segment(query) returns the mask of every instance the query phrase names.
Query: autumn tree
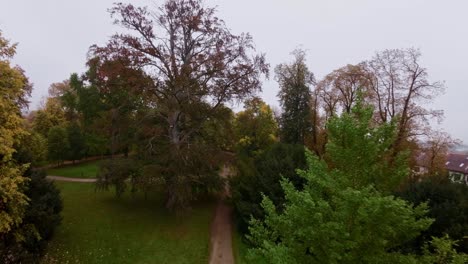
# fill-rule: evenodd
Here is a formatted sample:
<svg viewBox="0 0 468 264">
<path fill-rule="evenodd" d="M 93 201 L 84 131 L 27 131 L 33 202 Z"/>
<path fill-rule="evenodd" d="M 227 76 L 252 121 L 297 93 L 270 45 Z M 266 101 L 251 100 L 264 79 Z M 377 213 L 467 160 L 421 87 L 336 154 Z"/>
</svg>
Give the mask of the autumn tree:
<svg viewBox="0 0 468 264">
<path fill-rule="evenodd" d="M 201 144 L 195 139 L 198 132 L 202 129 L 204 122 L 214 114 L 224 103 L 234 100 L 241 100 L 260 89 L 260 76 L 269 72 L 263 55 L 252 55 L 254 50 L 251 36 L 247 34 L 235 35 L 230 32 L 223 21 L 216 17 L 216 9 L 205 6 L 201 0 L 169 0 L 154 11 L 141 7 L 136 7 L 130 4 L 118 4 L 111 9 L 111 14 L 115 19 L 115 23 L 124 27 L 128 33 L 115 34 L 105 47 L 93 47 L 93 52 L 108 60 L 114 60 L 118 58 L 129 58 L 132 67 L 143 69 L 152 81 L 149 87 L 155 109 L 153 113 L 157 114 L 165 127 L 163 133 L 154 136 L 162 137 L 167 147 L 167 153 L 163 153 L 166 157 L 168 171 L 164 172 L 166 188 L 166 206 L 170 208 L 185 207 L 195 197 L 191 197 L 192 192 L 187 191 L 199 181 L 203 169 L 195 167 L 192 159 L 206 155 L 213 156 L 213 153 L 196 152 L 195 149 L 205 149 L 206 145 Z"/>
<path fill-rule="evenodd" d="M 420 176 L 427 176 L 431 177 L 433 181 L 447 181 L 447 172 L 445 166 L 447 160 L 447 156 L 450 148 L 459 144 L 458 140 L 452 138 L 447 132 L 434 130 L 429 132 L 426 137 L 422 138 L 426 141 L 422 142 L 417 150 L 416 158 L 417 162 L 416 166 L 425 168 L 424 175 L 417 175 Z"/>
<path fill-rule="evenodd" d="M 27 98 L 30 94 L 32 86 L 30 84 L 22 69 L 17 66 L 12 66 L 10 61 L 16 53 L 16 44 L 11 44 L 7 39 L 3 38 L 0 31 L 0 137 L 0 236 L 0 240 L 10 231 L 19 225 L 22 221 L 26 206 L 28 205 L 28 198 L 23 192 L 26 183 L 26 179 L 22 175 L 27 165 L 17 164 L 13 159 L 13 155 L 16 151 L 14 146 L 19 140 L 21 136 L 26 134 L 22 124 L 21 109 L 27 105 Z M 20 233 L 18 237 L 21 238 Z"/>
<path fill-rule="evenodd" d="M 367 63 L 368 70 L 373 76 L 372 89 L 376 113 L 375 118 L 377 122 L 384 123 L 397 120 L 397 133 L 392 148 L 395 154 L 405 147 L 405 142 L 418 136 L 426 134 L 429 128 L 428 120 L 431 118 L 439 118 L 443 116 L 441 111 L 428 109 L 425 105 L 444 91 L 444 83 L 439 81 L 433 82 L 429 80 L 428 71 L 420 64 L 421 52 L 416 49 L 411 48 L 409 49 L 402 49 L 386 50 L 378 53 Z"/>
<path fill-rule="evenodd" d="M 280 120 L 280 138 L 282 142 L 292 144 L 304 144 L 306 136 L 314 129 L 311 123 L 310 109 L 311 99 L 311 86 L 316 83 L 314 76 L 309 70 L 306 64 L 305 51 L 301 50 L 296 50 L 292 53 L 295 58 L 293 62 L 289 64 L 280 64 L 275 69 L 276 78 L 279 84 L 280 88 L 278 95 L 282 108 L 282 112 Z"/>
<path fill-rule="evenodd" d="M 237 140 L 236 144 L 238 153 L 250 157 L 255 157 L 263 152 L 277 140 L 277 126 L 271 108 L 259 98 L 257 97 L 246 101 L 243 111 L 239 112 L 236 116 L 234 127 Z"/>
<path fill-rule="evenodd" d="M 110 143 L 109 148 L 112 156 L 122 150 L 127 156 L 137 125 L 134 113 L 149 101 L 147 90 L 152 84 L 152 80 L 142 69 L 131 67 L 131 62 L 126 58 L 121 57 L 114 60 L 108 60 L 101 58 L 98 54 L 94 54 L 92 49 L 89 54 L 91 57 L 87 63 L 89 68 L 84 77 L 98 92 L 100 108 L 98 114 L 108 120 L 105 122 L 101 119 L 98 120 L 101 127 L 101 131 L 110 138 Z M 80 88 L 79 96 L 83 97 L 84 93 L 80 91 L 87 88 Z M 80 101 L 86 101 L 85 98 L 80 98 Z"/>
<path fill-rule="evenodd" d="M 362 63 L 357 65 L 347 65 L 334 71 L 326 76 L 320 82 L 320 87 L 323 91 L 325 97 L 328 102 L 334 106 L 329 106 L 329 111 L 337 111 L 338 113 L 343 112 L 350 113 L 352 108 L 358 99 L 358 93 L 367 98 L 371 96 L 370 87 L 372 80 L 372 74 L 369 74 L 364 66 L 366 64 Z M 326 98 L 333 95 L 336 98 Z"/>
</svg>

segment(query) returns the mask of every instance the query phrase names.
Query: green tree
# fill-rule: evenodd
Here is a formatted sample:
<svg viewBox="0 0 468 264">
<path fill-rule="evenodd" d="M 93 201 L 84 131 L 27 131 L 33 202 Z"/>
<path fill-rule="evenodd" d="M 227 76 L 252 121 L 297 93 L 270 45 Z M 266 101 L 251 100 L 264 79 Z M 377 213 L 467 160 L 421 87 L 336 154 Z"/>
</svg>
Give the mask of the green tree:
<svg viewBox="0 0 468 264">
<path fill-rule="evenodd" d="M 350 113 L 344 111 L 340 117 L 334 117 L 330 119 L 327 125 L 328 133 L 328 143 L 326 146 L 326 157 L 329 167 L 343 173 L 343 177 L 349 182 L 349 187 L 358 188 L 372 184 L 380 191 L 389 193 L 395 190 L 409 174 L 407 158 L 409 156 L 403 152 L 398 153 L 394 160 L 389 157 L 394 154 L 390 150 L 396 134 L 396 126 L 392 123 L 386 123 L 379 125 L 374 125 L 372 120 L 373 114 L 373 108 L 370 106 L 365 106 L 362 100 L 362 96 L 357 97 L 355 104 Z"/>
<path fill-rule="evenodd" d="M 40 134 L 34 131 L 29 131 L 29 134 L 25 135 L 21 138 L 21 142 L 15 146 L 16 151 L 13 158 L 21 163 L 29 163 L 33 166 L 36 166 L 47 160 L 47 139 Z"/>
<path fill-rule="evenodd" d="M 46 179 L 46 175 L 44 171 L 34 171 L 30 170 L 24 175 L 29 179 L 25 193 L 30 201 L 21 224 L 14 229 L 15 230 L 2 237 L 0 241 L 0 261 L 3 263 L 38 263 L 45 249 L 48 242 L 52 237 L 55 229 L 61 222 L 61 218 L 60 213 L 62 209 L 62 203 L 59 192 L 54 183 Z M 18 240 L 14 233 L 21 234 L 22 239 Z"/>
<path fill-rule="evenodd" d="M 301 145 L 293 145 L 281 143 L 275 143 L 258 156 L 253 159 L 244 157 L 239 157 L 237 161 L 237 176 L 232 178 L 231 183 L 232 200 L 237 218 L 238 225 L 242 232 L 246 233 L 247 229 L 248 223 L 252 216 L 258 219 L 263 219 L 264 213 L 260 205 L 263 196 L 268 197 L 280 210 L 284 201 L 284 193 L 279 181 L 283 178 L 287 179 L 293 183 L 297 188 L 303 188 L 304 180 L 296 174 L 296 169 L 306 169 L 305 148 Z"/>
<path fill-rule="evenodd" d="M 278 94 L 282 108 L 282 112 L 280 120 L 280 140 L 285 143 L 294 144 L 305 144 L 306 137 L 314 128 L 312 127 L 311 104 L 311 95 L 310 86 L 315 83 L 314 75 L 310 72 L 306 64 L 305 51 L 296 49 L 293 53 L 295 60 L 290 64 L 280 64 L 275 69 L 276 78 L 280 86 L 280 90 Z"/>
<path fill-rule="evenodd" d="M 48 137 L 48 156 L 50 160 L 55 161 L 59 164 L 65 160 L 69 154 L 70 148 L 67 131 L 66 129 L 60 126 L 54 126 L 49 130 Z"/>
<path fill-rule="evenodd" d="M 415 207 L 401 199 L 384 195 L 371 186 L 355 188 L 349 186 L 349 182 L 335 171 L 330 172 L 325 163 L 308 153 L 308 170 L 298 172 L 307 182 L 302 190 L 296 189 L 293 184 L 287 181 L 282 181 L 286 199 L 283 211 L 279 213 L 271 200 L 265 197 L 262 204 L 267 216 L 264 221 L 252 220 L 249 237 L 255 246 L 248 254 L 253 263 L 296 263 L 400 263 L 413 260 L 413 256 L 408 256 L 392 251 L 415 237 L 432 223 L 431 219 L 424 217 L 427 210 L 426 204 Z"/>
<path fill-rule="evenodd" d="M 23 189 L 27 180 L 22 175 L 27 165 L 16 164 L 12 158 L 15 151 L 14 144 L 26 133 L 22 125 L 21 108 L 27 105 L 26 97 L 30 95 L 31 90 L 31 86 L 22 69 L 17 66 L 15 67 L 10 64 L 10 60 L 15 55 L 16 49 L 16 44 L 12 44 L 2 36 L 0 31 L 0 239 L 3 239 L 4 235 L 9 232 L 21 223 L 28 201 L 27 196 L 23 193 Z M 17 239 L 21 239 L 20 235 Z"/>
<path fill-rule="evenodd" d="M 417 238 L 402 247 L 402 250 L 419 253 L 424 243 L 434 237 L 441 237 L 445 234 L 449 235 L 451 239 L 458 240 L 457 246 L 453 246 L 458 252 L 468 253 L 468 196 L 468 185 L 448 182 L 441 183 L 436 177 L 435 181 L 427 180 L 409 186 L 405 189 L 397 193 L 396 195 L 414 204 L 418 205 L 427 201 L 429 208 L 428 216 L 434 219 L 434 223 Z"/>
<path fill-rule="evenodd" d="M 72 122 L 74 123 L 70 123 L 67 127 L 67 136 L 69 144 L 69 146 L 68 159 L 73 161 L 82 159 L 83 158 L 85 150 L 85 139 L 82 133 L 80 126 L 76 123 Z"/>
</svg>

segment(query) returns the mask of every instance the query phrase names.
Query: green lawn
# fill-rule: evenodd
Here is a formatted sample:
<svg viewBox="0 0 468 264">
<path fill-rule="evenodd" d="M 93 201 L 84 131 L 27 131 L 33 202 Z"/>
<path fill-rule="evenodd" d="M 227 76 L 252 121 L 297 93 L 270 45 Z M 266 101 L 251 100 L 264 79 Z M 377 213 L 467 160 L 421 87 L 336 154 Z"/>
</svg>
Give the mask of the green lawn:
<svg viewBox="0 0 468 264">
<path fill-rule="evenodd" d="M 248 263 L 246 256 L 247 254 L 248 248 L 246 244 L 242 241 L 242 236 L 234 227 L 233 234 L 233 252 L 236 264 L 244 264 Z"/>
<path fill-rule="evenodd" d="M 61 176 L 65 177 L 78 178 L 95 178 L 99 168 L 99 163 L 102 161 L 88 161 L 90 162 L 85 162 L 74 165 L 66 165 L 62 167 L 56 168 L 52 168 L 47 170 L 47 175 Z"/>
<path fill-rule="evenodd" d="M 64 203 L 63 220 L 48 248 L 43 263 L 178 263 L 207 263 L 209 255 L 209 228 L 213 213 L 214 203 L 210 202 L 205 202 L 195 206 L 191 212 L 177 217 L 163 208 L 161 197 L 149 197 L 146 201 L 142 195 L 137 195 L 133 197 L 129 194 L 119 199 L 116 198 L 113 192 L 94 192 L 94 184 L 84 183 L 67 183 L 61 182 L 56 184 L 60 188 Z"/>
</svg>

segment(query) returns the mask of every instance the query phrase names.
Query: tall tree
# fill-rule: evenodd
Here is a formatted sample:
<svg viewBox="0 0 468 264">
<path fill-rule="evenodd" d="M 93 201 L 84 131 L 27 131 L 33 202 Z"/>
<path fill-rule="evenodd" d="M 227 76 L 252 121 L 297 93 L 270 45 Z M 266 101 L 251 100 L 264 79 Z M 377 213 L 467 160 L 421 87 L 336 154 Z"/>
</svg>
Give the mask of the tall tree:
<svg viewBox="0 0 468 264">
<path fill-rule="evenodd" d="M 285 143 L 294 144 L 304 144 L 306 135 L 311 132 L 313 128 L 311 122 L 310 110 L 311 98 L 311 93 L 310 86 L 316 83 L 314 76 L 309 70 L 306 64 L 305 51 L 301 50 L 296 50 L 292 53 L 295 59 L 291 64 L 280 64 L 275 69 L 276 78 L 280 86 L 280 90 L 278 94 L 283 111 L 280 120 L 280 140 Z"/>
<path fill-rule="evenodd" d="M 48 139 L 48 156 L 50 160 L 55 161 L 59 164 L 65 160 L 69 156 L 70 148 L 67 131 L 64 127 L 60 126 L 54 126 L 49 130 Z"/>
<path fill-rule="evenodd" d="M 187 197 L 193 193 L 181 191 L 196 185 L 203 169 L 195 167 L 192 158 L 200 158 L 200 155 L 213 156 L 213 153 L 196 153 L 196 135 L 203 127 L 204 122 L 215 114 L 216 110 L 230 100 L 241 100 L 260 89 L 260 75 L 268 73 L 268 66 L 263 55 L 250 56 L 254 50 L 251 36 L 247 34 L 233 35 L 217 16 L 215 8 L 205 7 L 202 0 L 169 0 L 154 12 L 144 8 L 118 3 L 111 11 L 112 16 L 116 18 L 115 22 L 127 29 L 129 33 L 114 35 L 106 47 L 93 46 L 93 52 L 109 60 L 120 58 L 130 58 L 131 66 L 145 70 L 152 80 L 150 89 L 156 108 L 156 113 L 165 126 L 164 134 L 154 136 L 164 137 L 168 152 L 163 154 L 167 157 L 166 188 L 166 205 L 170 208 L 183 207 L 195 197 Z M 207 149 L 198 144 L 201 149 Z"/>
<path fill-rule="evenodd" d="M 13 229 L 21 223 L 28 201 L 27 197 L 23 192 L 26 180 L 22 175 L 27 165 L 16 164 L 13 159 L 13 155 L 15 152 L 14 144 L 19 140 L 20 136 L 26 133 L 22 125 L 21 108 L 27 106 L 26 98 L 30 95 L 32 87 L 29 82 L 22 69 L 17 66 L 12 66 L 10 61 L 16 53 L 16 44 L 11 44 L 7 39 L 3 38 L 0 30 L 0 143 L 0 240 L 5 234 Z"/>
<path fill-rule="evenodd" d="M 308 153 L 308 169 L 298 173 L 306 180 L 305 186 L 301 189 L 296 188 L 292 183 L 283 181 L 282 185 L 286 199 L 283 210 L 279 211 L 272 201 L 265 197 L 262 203 L 266 216 L 264 221 L 256 220 L 251 221 L 250 238 L 255 247 L 249 252 L 251 263 L 416 263 L 412 256 L 404 255 L 394 250 L 417 236 L 432 223 L 431 219 L 424 217 L 428 207 L 424 204 L 414 208 L 411 204 L 399 199 L 382 194 L 370 186 L 358 188 L 349 187 L 345 172 L 329 171 L 326 165 Z"/>
<path fill-rule="evenodd" d="M 428 118 L 442 118 L 442 111 L 426 109 L 425 105 L 438 95 L 444 91 L 444 82 L 433 82 L 429 81 L 427 69 L 420 64 L 420 60 L 421 54 L 419 50 L 410 48 L 403 50 L 399 49 L 391 50 L 387 50 L 377 53 L 372 60 L 367 63 L 369 71 L 373 74 L 374 81 L 372 83 L 373 96 L 376 109 L 376 121 L 380 123 L 398 120 L 397 127 L 397 133 L 392 148 L 395 154 L 399 152 L 404 146 L 405 142 L 417 136 L 423 135 L 427 133 L 429 127 Z"/>
</svg>

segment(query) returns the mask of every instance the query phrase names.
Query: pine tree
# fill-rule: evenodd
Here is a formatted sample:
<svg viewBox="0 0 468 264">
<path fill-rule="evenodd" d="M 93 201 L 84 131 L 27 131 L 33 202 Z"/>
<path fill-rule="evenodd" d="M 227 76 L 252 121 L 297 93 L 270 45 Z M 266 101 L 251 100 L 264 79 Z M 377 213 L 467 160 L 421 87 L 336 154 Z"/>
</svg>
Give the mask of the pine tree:
<svg viewBox="0 0 468 264">
<path fill-rule="evenodd" d="M 310 86 L 315 83 L 314 75 L 309 70 L 306 64 L 305 52 L 301 50 L 294 50 L 295 61 L 290 64 L 281 64 L 276 67 L 275 71 L 277 80 L 280 86 L 280 91 L 278 95 L 283 112 L 280 119 L 280 137 L 282 142 L 292 144 L 304 144 L 306 135 L 313 130 L 312 125 L 310 111 L 311 95 Z"/>
</svg>

